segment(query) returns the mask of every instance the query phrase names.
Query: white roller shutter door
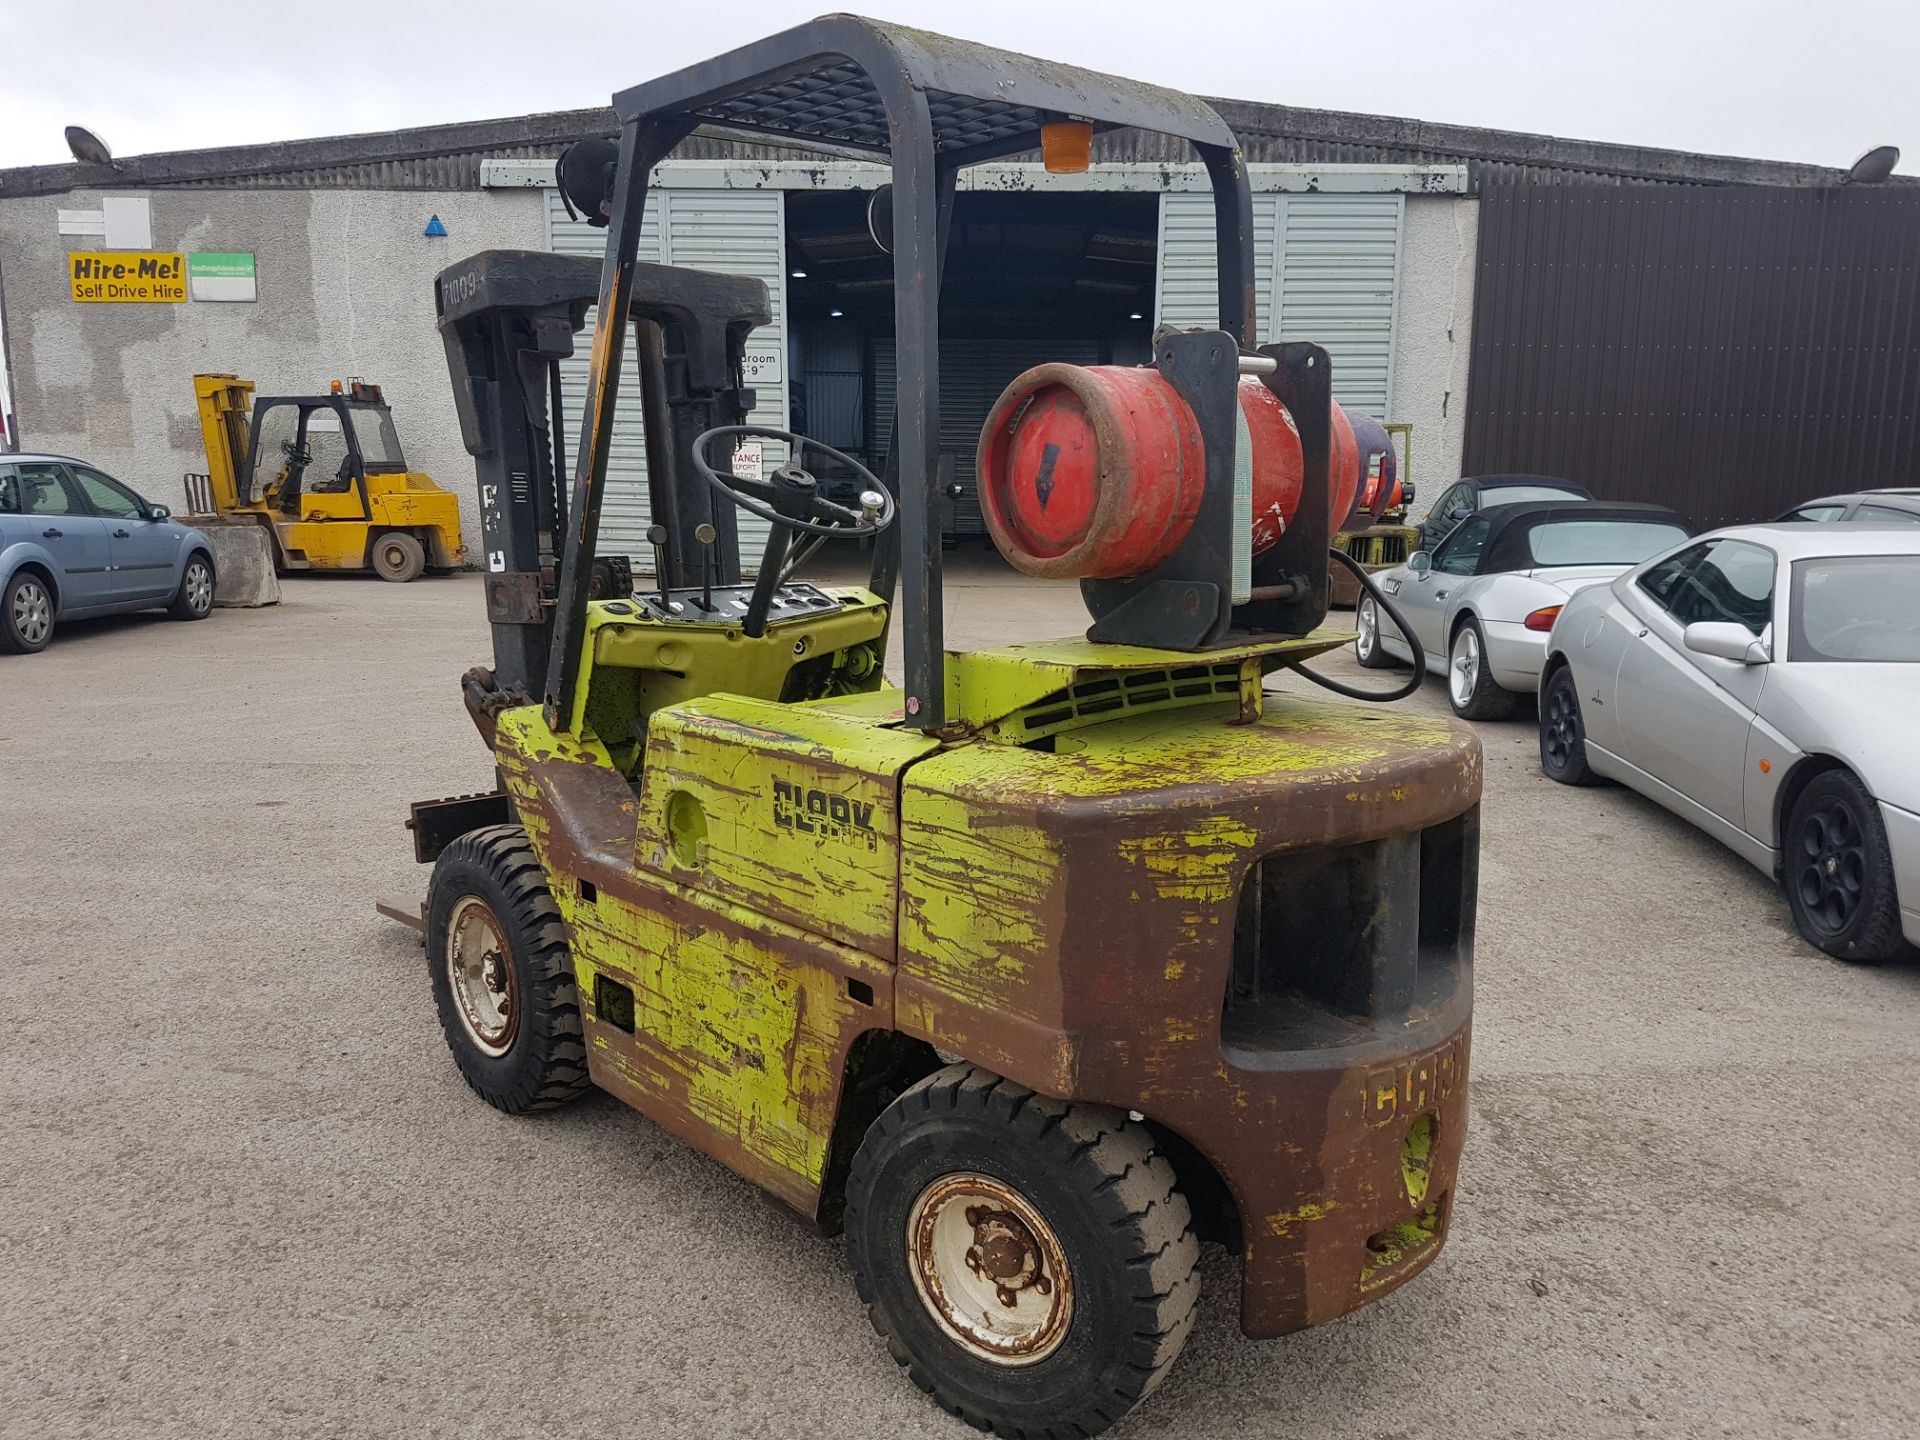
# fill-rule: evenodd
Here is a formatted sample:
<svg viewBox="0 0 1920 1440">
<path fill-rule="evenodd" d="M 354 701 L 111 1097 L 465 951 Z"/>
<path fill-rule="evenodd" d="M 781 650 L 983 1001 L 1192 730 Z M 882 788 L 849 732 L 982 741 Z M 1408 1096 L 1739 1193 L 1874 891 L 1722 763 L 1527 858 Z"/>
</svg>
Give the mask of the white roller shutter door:
<svg viewBox="0 0 1920 1440">
<path fill-rule="evenodd" d="M 756 404 L 748 423 L 787 429 L 784 194 L 777 190 L 702 190 L 661 188 L 650 191 L 638 254 L 642 260 L 758 278 L 768 285 L 773 323 L 754 332 L 747 344 Z M 600 528 L 599 551 L 631 555 L 639 568 L 652 569 L 652 552 L 645 539 L 650 521 L 637 365 L 630 344 L 626 351 Z M 559 253 L 603 256 L 607 232 L 569 218 L 557 190 L 546 190 L 549 249 Z M 582 398 L 597 315 L 590 310 L 587 329 L 576 340 L 575 356 L 561 366 L 570 462 L 578 445 Z M 742 565 L 755 568 L 766 539 L 767 523 L 741 510 L 738 514 Z M 763 472 L 769 473 L 787 458 L 786 447 L 768 443 L 763 448 Z"/>
<path fill-rule="evenodd" d="M 1308 340 L 1326 347 L 1332 360 L 1334 396 L 1343 406 L 1382 420 L 1392 419 L 1391 366 L 1397 309 L 1404 196 L 1397 194 L 1259 193 L 1253 196 L 1259 340 Z M 1205 193 L 1162 194 L 1156 301 L 1156 323 L 1186 327 L 1218 324 L 1212 196 Z"/>
</svg>

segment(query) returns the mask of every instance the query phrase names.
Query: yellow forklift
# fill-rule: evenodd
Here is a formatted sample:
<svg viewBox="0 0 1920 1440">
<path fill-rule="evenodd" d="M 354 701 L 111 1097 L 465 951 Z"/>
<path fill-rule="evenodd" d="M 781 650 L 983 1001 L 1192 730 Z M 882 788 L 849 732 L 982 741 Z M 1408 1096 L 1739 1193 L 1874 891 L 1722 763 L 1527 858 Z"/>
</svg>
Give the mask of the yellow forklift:
<svg viewBox="0 0 1920 1440">
<path fill-rule="evenodd" d="M 455 1063 L 473 1091 L 511 1115 L 606 1090 L 847 1242 L 858 1296 L 891 1355 L 949 1412 L 1007 1436 L 1094 1434 L 1159 1385 L 1195 1323 L 1201 1239 L 1239 1256 L 1242 1330 L 1264 1338 L 1331 1321 L 1428 1269 L 1447 1237 L 1465 1128 L 1481 755 L 1471 731 L 1438 718 L 1266 691 L 1262 681 L 1352 639 L 1325 629 L 1330 537 L 1356 520 L 1354 478 L 1331 467 L 1329 360 L 1314 344 L 1253 345 L 1253 236 L 1248 181 L 1233 134 L 1207 104 L 1175 92 L 864 19 L 835 15 L 618 94 L 619 141 L 575 146 L 558 168 L 569 202 L 608 230 L 605 259 L 488 251 L 442 272 L 436 298 L 465 440 L 479 471 L 494 657 L 461 681 L 500 789 L 412 806 L 416 858 L 434 865 L 424 905 L 381 907 L 422 930 L 433 997 Z M 1192 142 L 1214 184 L 1219 327 L 1158 336 L 1148 367 L 1043 366 L 1014 382 L 982 433 L 981 480 L 994 539 L 1021 569 L 1078 580 L 1092 620 L 1086 635 L 969 653 L 942 649 L 937 367 L 941 259 L 961 167 L 1038 148 L 1062 168 L 1085 167 L 1092 133 L 1124 126 Z M 651 170 L 705 120 L 790 143 L 824 139 L 891 163 L 899 390 L 890 456 L 880 476 L 802 436 L 745 426 L 744 340 L 771 316 L 764 284 L 636 260 Z M 589 598 L 617 404 L 643 413 L 659 577 L 644 592 Z M 569 485 L 557 373 L 593 305 L 599 317 Z M 820 539 L 873 538 L 868 584 L 821 588 L 796 574 Z M 767 477 L 735 475 L 730 456 L 747 438 L 784 442 L 794 458 Z M 756 577 L 740 573 L 735 509 L 772 522 Z M 832 501 L 806 465 L 817 455 L 861 479 L 857 503 Z M 889 631 L 900 626 L 905 684 L 882 676 Z M 1286 520 L 1254 540 L 1263 492 Z M 619 392 L 630 345 L 640 390 Z"/>
<path fill-rule="evenodd" d="M 208 471 L 186 477 L 191 523 L 258 524 L 270 533 L 277 572 L 370 570 L 389 582 L 409 582 L 428 570 L 446 574 L 465 561 L 456 498 L 426 475 L 408 469 L 390 410 L 378 385 L 336 381 L 325 395 L 254 397 L 255 383 L 229 374 L 195 375 L 195 393 Z"/>
</svg>

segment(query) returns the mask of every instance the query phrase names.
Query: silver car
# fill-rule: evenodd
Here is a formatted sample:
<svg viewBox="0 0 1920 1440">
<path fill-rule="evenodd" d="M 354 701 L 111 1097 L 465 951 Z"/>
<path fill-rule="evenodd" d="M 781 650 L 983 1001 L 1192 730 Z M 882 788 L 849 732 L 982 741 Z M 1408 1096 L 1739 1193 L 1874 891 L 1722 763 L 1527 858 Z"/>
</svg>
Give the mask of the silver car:
<svg viewBox="0 0 1920 1440">
<path fill-rule="evenodd" d="M 1402 565 L 1374 579 L 1419 638 L 1428 671 L 1446 677 L 1449 701 L 1455 714 L 1473 720 L 1505 718 L 1523 695 L 1537 688 L 1548 636 L 1562 605 L 1578 590 L 1613 577 L 1692 534 L 1690 525 L 1669 509 L 1641 504 L 1554 501 L 1504 504 L 1478 512 L 1460 524 L 1431 552 L 1417 551 Z M 1368 669 L 1412 661 L 1412 650 L 1372 596 L 1362 595 L 1356 608 L 1356 659 Z"/>
<path fill-rule="evenodd" d="M 1577 786 L 1604 777 L 1620 780 L 1696 825 L 1783 883 L 1800 934 L 1830 955 L 1853 961 L 1887 961 L 1920 941 L 1920 592 L 1920 530 L 1912 526 L 1775 524 L 1711 532 L 1567 602 L 1550 636 L 1540 707 L 1540 763 L 1550 778 Z"/>
</svg>

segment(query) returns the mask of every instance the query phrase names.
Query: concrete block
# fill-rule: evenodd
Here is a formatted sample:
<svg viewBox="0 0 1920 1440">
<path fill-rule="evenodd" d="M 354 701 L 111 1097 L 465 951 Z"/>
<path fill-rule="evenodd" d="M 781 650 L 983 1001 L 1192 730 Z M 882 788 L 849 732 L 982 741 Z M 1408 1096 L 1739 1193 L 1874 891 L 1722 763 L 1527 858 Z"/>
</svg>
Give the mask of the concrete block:
<svg viewBox="0 0 1920 1440">
<path fill-rule="evenodd" d="M 270 538 L 266 529 L 260 525 L 207 523 L 202 518 L 188 520 L 206 533 L 213 543 L 217 577 L 215 604 L 220 607 L 253 608 L 279 603 L 281 595 L 273 560 Z"/>
</svg>

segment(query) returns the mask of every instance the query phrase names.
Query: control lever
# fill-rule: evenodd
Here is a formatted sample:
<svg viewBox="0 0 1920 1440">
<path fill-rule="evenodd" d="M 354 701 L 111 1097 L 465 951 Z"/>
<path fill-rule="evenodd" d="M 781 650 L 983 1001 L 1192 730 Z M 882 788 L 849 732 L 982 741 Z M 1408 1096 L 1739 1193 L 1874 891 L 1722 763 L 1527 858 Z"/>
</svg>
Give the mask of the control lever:
<svg viewBox="0 0 1920 1440">
<path fill-rule="evenodd" d="M 650 526 L 646 536 L 653 553 L 659 598 L 663 612 L 671 614 L 671 602 L 666 549 L 668 534 L 666 527 L 657 523 Z"/>
<path fill-rule="evenodd" d="M 700 602 L 702 610 L 710 614 L 714 611 L 712 593 L 715 553 L 712 548 L 717 538 L 717 531 L 711 523 L 701 523 L 695 528 L 694 537 L 702 548 L 702 593 Z"/>
</svg>

